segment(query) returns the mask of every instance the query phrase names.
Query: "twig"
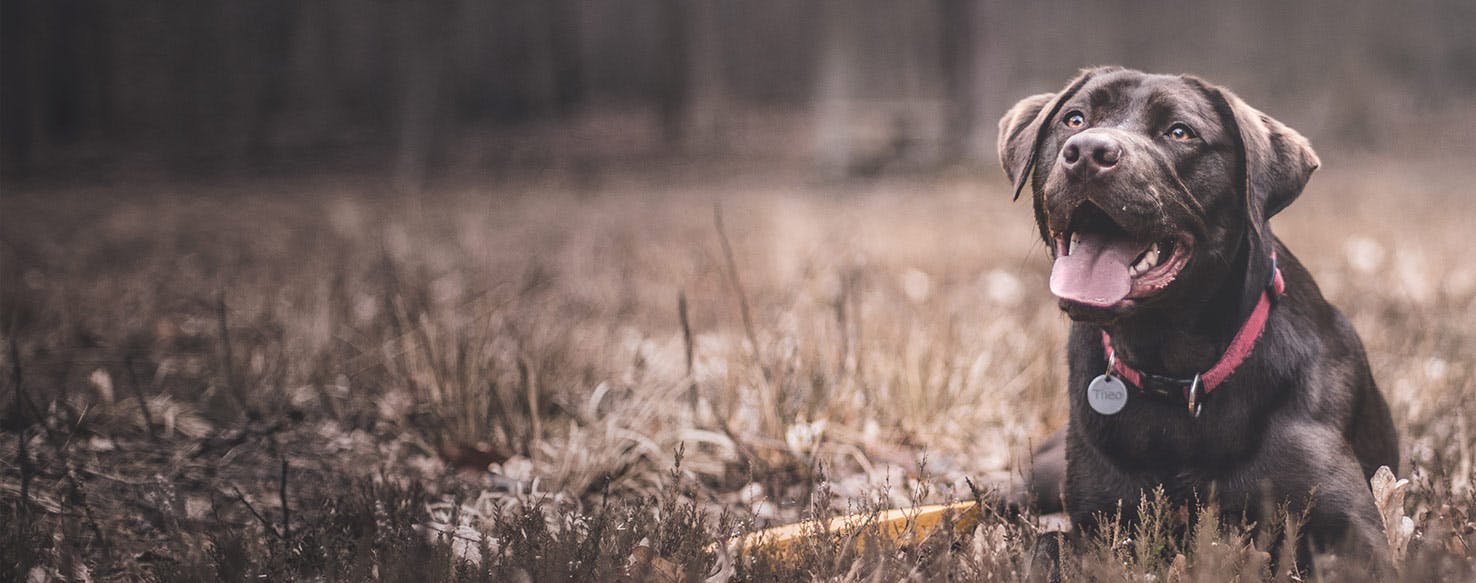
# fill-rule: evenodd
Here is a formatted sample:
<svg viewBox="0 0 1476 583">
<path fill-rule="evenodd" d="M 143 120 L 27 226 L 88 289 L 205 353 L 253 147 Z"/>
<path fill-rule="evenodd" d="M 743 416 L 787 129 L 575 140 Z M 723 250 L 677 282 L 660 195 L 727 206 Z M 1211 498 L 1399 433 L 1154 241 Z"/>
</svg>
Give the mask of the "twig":
<svg viewBox="0 0 1476 583">
<path fill-rule="evenodd" d="M 525 447 L 525 455 L 532 457 L 535 446 L 541 438 L 542 430 L 539 396 L 536 376 L 529 365 L 525 357 L 520 356 L 517 362 L 520 378 L 526 392 L 530 422 L 530 428 Z"/>
<path fill-rule="evenodd" d="M 263 526 L 266 531 L 274 537 L 281 539 L 283 537 L 272 524 L 250 504 L 238 487 L 231 485 L 232 489 L 236 497 Z"/>
<path fill-rule="evenodd" d="M 755 353 L 759 352 L 759 346 L 752 322 L 748 300 L 739 276 L 733 251 L 725 231 L 720 203 L 714 203 L 714 221 L 727 266 L 727 271 L 729 282 L 738 297 L 740 308 L 740 313 L 746 334 Z"/>
<path fill-rule="evenodd" d="M 688 306 L 684 291 L 679 289 L 678 298 L 678 307 L 679 319 L 684 341 L 686 369 L 686 375 L 690 381 L 689 390 L 689 399 L 692 410 L 695 416 L 699 403 L 699 393 L 694 371 L 694 343 L 688 313 Z"/>
<path fill-rule="evenodd" d="M 259 427 L 253 424 L 237 431 L 235 435 L 230 437 L 218 437 L 226 433 L 226 430 L 219 430 L 211 437 L 201 442 L 191 451 L 186 455 L 192 460 L 217 450 L 229 450 L 241 445 L 255 437 L 266 436 L 270 437 L 285 426 L 285 422 L 278 421 L 264 427 Z"/>
<path fill-rule="evenodd" d="M 849 326 L 847 304 L 849 296 L 849 287 L 847 278 L 842 277 L 840 293 L 834 306 L 836 319 L 839 330 L 839 339 L 840 343 L 838 357 L 837 378 L 844 380 L 850 359 L 850 330 Z"/>
<path fill-rule="evenodd" d="M 281 458 L 281 472 L 279 486 L 279 494 L 282 511 L 282 526 L 281 530 L 283 538 L 290 538 L 291 534 L 290 525 L 290 513 L 288 499 L 288 462 L 285 455 Z"/>
<path fill-rule="evenodd" d="M 409 387 L 411 394 L 418 395 L 423 394 L 414 377 L 410 372 L 406 357 L 410 349 L 406 349 L 407 334 L 403 328 L 411 323 L 401 321 L 399 305 L 395 300 L 399 295 L 400 286 L 396 268 L 387 250 L 381 254 L 381 268 L 383 276 L 383 300 L 385 313 L 391 328 L 391 337 L 396 345 L 396 350 L 387 355 L 396 372 Z"/>
<path fill-rule="evenodd" d="M 134 393 L 138 401 L 139 407 L 146 424 L 147 433 L 151 441 L 157 441 L 158 436 L 154 425 L 150 410 L 141 386 L 136 375 L 133 364 L 133 357 L 130 355 L 125 357 L 125 366 L 130 383 Z"/>
<path fill-rule="evenodd" d="M 242 389 L 238 384 L 234 370 L 232 344 L 229 332 L 225 291 L 221 290 L 217 295 L 217 316 L 221 349 L 221 365 L 224 382 L 239 406 L 246 410 L 249 417 L 255 418 L 255 413 L 248 405 Z"/>
<path fill-rule="evenodd" d="M 721 415 L 716 415 L 716 420 L 721 430 L 733 444 L 738 454 L 747 465 L 750 473 L 757 473 L 767 476 L 772 475 L 770 465 L 734 431 L 728 422 L 727 418 Z"/>
<path fill-rule="evenodd" d="M 18 463 L 21 475 L 21 513 L 29 519 L 29 490 L 31 475 L 31 469 L 28 448 L 27 430 L 29 425 L 25 422 L 22 406 L 23 402 L 27 400 L 23 396 L 23 377 L 18 347 L 13 338 L 10 344 L 10 354 L 12 362 L 12 376 L 13 376 L 16 424 L 18 435 Z"/>
<path fill-rule="evenodd" d="M 1018 516 L 1021 511 L 1019 507 L 1004 499 L 992 486 L 986 489 L 979 486 L 970 478 L 966 476 L 964 479 L 978 510 L 980 522 L 984 520 L 986 511 L 997 520 L 1003 521 L 1007 518 L 1000 511 L 999 505 L 1005 505 L 1005 511 L 1012 514 L 1012 516 Z M 1029 524 L 1029 520 L 1022 523 Z M 999 502 L 994 502 L 996 497 Z"/>
<path fill-rule="evenodd" d="M 772 375 L 761 351 L 751 318 L 748 299 L 737 270 L 736 260 L 724 228 L 720 203 L 714 203 L 714 220 L 727 266 L 728 279 L 739 301 L 740 312 L 745 332 L 747 336 L 752 356 L 759 369 L 765 386 L 772 388 Z M 766 399 L 768 391 L 760 393 L 760 399 Z M 773 408 L 763 407 L 767 412 Z"/>
<path fill-rule="evenodd" d="M 863 337 L 864 329 L 863 315 L 857 288 L 860 273 L 852 268 L 843 280 L 846 302 L 849 307 L 848 316 L 850 334 L 849 345 L 851 358 L 848 362 L 849 370 L 853 375 L 865 369 L 863 360 L 865 356 Z"/>
<path fill-rule="evenodd" d="M 397 296 L 392 302 L 401 319 L 410 327 L 410 332 L 423 355 L 435 381 L 434 395 L 438 402 L 447 397 L 445 393 L 452 386 L 450 380 L 446 378 L 444 362 L 438 355 L 432 342 L 432 338 L 427 329 L 430 323 L 425 308 L 417 310 L 416 317 L 412 319 L 410 311 L 406 306 L 402 296 Z"/>
<path fill-rule="evenodd" d="M 69 467 L 66 476 L 70 483 L 76 498 L 76 502 L 82 507 L 85 520 L 96 538 L 103 552 L 105 560 L 111 556 L 111 548 L 88 503 L 86 495 L 80 480 L 76 477 L 75 469 Z"/>
<path fill-rule="evenodd" d="M 18 427 L 23 421 L 24 412 L 29 411 L 31 420 L 40 423 L 42 429 L 47 435 L 48 440 L 53 439 L 50 428 L 44 421 L 47 417 L 31 398 L 29 394 L 21 390 L 21 369 L 18 348 L 13 340 L 10 345 L 14 379 L 17 389 L 15 395 L 15 411 Z M 71 364 L 70 361 L 62 361 L 67 364 Z M 33 364 L 37 361 L 33 360 Z"/>
</svg>

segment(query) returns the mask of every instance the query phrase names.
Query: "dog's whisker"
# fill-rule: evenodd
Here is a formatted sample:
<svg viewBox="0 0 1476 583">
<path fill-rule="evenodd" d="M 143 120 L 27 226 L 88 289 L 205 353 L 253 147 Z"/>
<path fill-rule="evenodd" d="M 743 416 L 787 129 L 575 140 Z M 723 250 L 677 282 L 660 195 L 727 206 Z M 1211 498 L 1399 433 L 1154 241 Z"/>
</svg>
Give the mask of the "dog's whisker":
<svg viewBox="0 0 1476 583">
<path fill-rule="evenodd" d="M 1159 165 L 1165 175 L 1171 179 L 1176 192 L 1182 196 L 1172 197 L 1175 202 L 1186 211 L 1196 222 L 1196 226 L 1202 229 L 1204 225 L 1203 220 L 1205 209 L 1198 199 L 1193 196 L 1191 190 L 1183 181 L 1177 172 L 1164 161 L 1159 161 Z"/>
</svg>

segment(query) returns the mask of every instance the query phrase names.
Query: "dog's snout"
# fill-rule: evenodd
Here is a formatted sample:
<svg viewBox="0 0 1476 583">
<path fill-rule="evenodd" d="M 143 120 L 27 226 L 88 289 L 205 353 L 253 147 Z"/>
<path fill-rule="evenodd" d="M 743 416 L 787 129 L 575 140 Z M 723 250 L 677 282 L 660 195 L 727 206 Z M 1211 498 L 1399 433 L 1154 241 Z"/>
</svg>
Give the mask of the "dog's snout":
<svg viewBox="0 0 1476 583">
<path fill-rule="evenodd" d="M 1084 132 L 1070 138 L 1062 149 L 1061 159 L 1067 171 L 1075 177 L 1082 179 L 1091 179 L 1106 175 L 1116 168 L 1124 153 L 1121 143 L 1110 135 L 1096 132 Z"/>
</svg>

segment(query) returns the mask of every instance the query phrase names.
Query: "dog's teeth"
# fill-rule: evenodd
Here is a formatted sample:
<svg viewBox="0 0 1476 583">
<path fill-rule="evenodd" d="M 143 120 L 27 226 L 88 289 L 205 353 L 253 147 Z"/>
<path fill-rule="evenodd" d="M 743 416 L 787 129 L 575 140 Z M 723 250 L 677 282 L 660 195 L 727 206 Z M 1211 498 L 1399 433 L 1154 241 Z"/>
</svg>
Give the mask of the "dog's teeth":
<svg viewBox="0 0 1476 583">
<path fill-rule="evenodd" d="M 1149 270 L 1157 265 L 1160 257 L 1159 245 L 1155 243 L 1144 253 L 1143 257 L 1130 268 L 1130 276 L 1136 276 Z"/>
<path fill-rule="evenodd" d="M 1067 255 L 1073 254 L 1076 246 L 1079 241 L 1079 236 L 1076 234 L 1072 234 L 1069 241 L 1068 246 Z"/>
</svg>

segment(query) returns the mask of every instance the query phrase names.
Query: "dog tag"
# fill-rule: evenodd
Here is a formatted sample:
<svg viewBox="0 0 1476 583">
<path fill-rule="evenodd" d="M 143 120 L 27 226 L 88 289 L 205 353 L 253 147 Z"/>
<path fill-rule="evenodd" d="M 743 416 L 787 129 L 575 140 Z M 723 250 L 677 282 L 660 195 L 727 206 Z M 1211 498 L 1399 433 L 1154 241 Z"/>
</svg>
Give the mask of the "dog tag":
<svg viewBox="0 0 1476 583">
<path fill-rule="evenodd" d="M 1088 401 L 1093 410 L 1102 415 L 1113 415 L 1119 412 L 1125 407 L 1128 397 L 1125 383 L 1114 376 L 1105 374 L 1098 376 L 1092 380 L 1087 388 Z"/>
</svg>

